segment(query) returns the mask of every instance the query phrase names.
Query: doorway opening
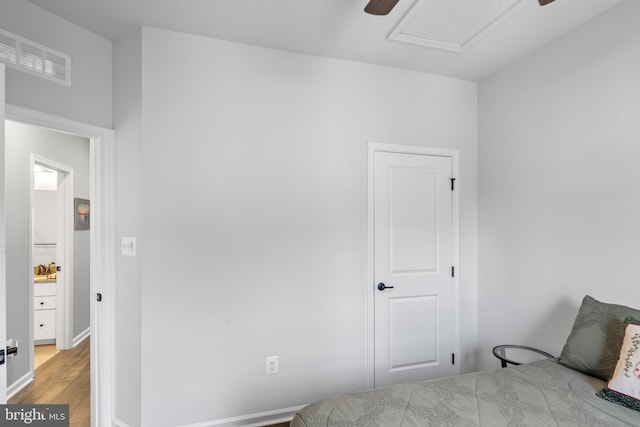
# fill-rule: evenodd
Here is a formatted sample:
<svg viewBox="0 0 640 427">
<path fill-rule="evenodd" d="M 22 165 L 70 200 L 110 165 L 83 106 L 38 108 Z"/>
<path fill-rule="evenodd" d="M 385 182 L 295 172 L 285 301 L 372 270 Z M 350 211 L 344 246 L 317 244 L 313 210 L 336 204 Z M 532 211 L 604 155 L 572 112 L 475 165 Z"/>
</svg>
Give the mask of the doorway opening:
<svg viewBox="0 0 640 427">
<path fill-rule="evenodd" d="M 35 376 L 36 368 L 59 352 L 57 345 L 62 343 L 57 335 L 56 326 L 56 312 L 68 309 L 57 301 L 57 288 L 63 283 L 62 276 L 57 270 L 61 263 L 67 267 L 67 263 L 57 254 L 58 249 L 64 254 L 65 243 L 64 236 L 58 229 L 58 182 L 65 179 L 64 174 L 41 163 L 36 162 L 33 167 L 33 184 L 30 195 L 31 207 L 31 222 L 32 226 L 31 239 L 32 243 L 30 256 L 33 267 L 33 342 L 34 346 L 33 371 Z"/>
<path fill-rule="evenodd" d="M 115 285 L 116 271 L 115 242 L 114 167 L 115 151 L 113 130 L 87 124 L 9 104 L 5 104 L 4 115 L 0 114 L 0 118 L 23 124 L 29 124 L 63 133 L 82 137 L 90 141 L 90 159 L 89 164 L 91 175 L 89 180 L 91 208 L 91 227 L 89 231 L 91 248 L 90 253 L 90 287 L 89 294 L 91 335 L 83 342 L 91 344 L 90 360 L 91 384 L 86 387 L 85 396 L 90 397 L 91 427 L 112 425 L 114 407 L 113 406 L 113 362 L 114 358 L 113 327 L 115 320 Z M 11 364 L 17 364 L 18 356 L 7 362 L 0 373 L 8 380 L 0 392 L 6 392 L 5 396 L 12 396 L 31 381 L 28 375 L 21 376 L 12 375 Z M 23 337 L 20 342 L 24 355 L 29 352 L 26 346 L 28 339 Z M 14 307 L 10 304 L 5 304 L 0 310 L 8 314 Z M 14 183 L 8 179 L 7 192 L 12 189 Z M 5 229 L 2 236 L 9 234 L 13 230 Z M 4 134 L 0 141 L 4 153 Z M 25 263 L 24 271 L 28 271 L 32 267 Z M 28 364 L 23 355 L 20 363 Z M 1 201 L 6 204 L 6 193 Z M 103 296 L 98 303 L 97 295 Z M 4 162 L 6 171 L 9 162 Z M 2 124 L 9 123 L 2 119 Z M 29 285 L 24 289 L 32 289 Z M 25 229 L 30 228 L 25 224 Z"/>
<path fill-rule="evenodd" d="M 33 340 L 36 345 L 55 344 L 56 350 L 65 350 L 73 347 L 90 333 L 90 257 L 90 233 L 74 229 L 74 193 L 88 194 L 88 187 L 85 182 L 89 176 L 89 143 L 87 139 L 59 133 L 59 142 L 51 138 L 51 143 L 56 145 L 56 156 L 76 166 L 78 174 L 74 175 L 75 168 L 31 152 L 32 180 L 30 199 L 31 229 L 31 265 L 33 269 Z M 79 179 L 79 185 L 74 186 L 74 178 Z"/>
<path fill-rule="evenodd" d="M 7 195 L 7 227 L 12 230 L 7 239 L 8 248 L 13 248 L 12 261 L 7 267 L 7 273 L 14 283 L 25 283 L 23 289 L 15 289 L 12 295 L 12 303 L 21 302 L 19 306 L 28 308 L 26 313 L 13 308 L 14 314 L 7 324 L 11 335 L 28 345 L 21 349 L 25 357 L 15 359 L 8 372 L 10 376 L 19 377 L 27 370 L 31 379 L 40 375 L 35 371 L 36 346 L 55 344 L 55 350 L 69 350 L 89 336 L 91 330 L 90 299 L 91 242 L 89 230 L 74 228 L 74 198 L 90 199 L 90 139 L 27 124 L 7 121 L 5 125 L 6 170 L 7 178 L 14 188 Z M 48 384 L 36 381 L 28 385 L 48 388 Z M 91 373 L 86 362 L 86 372 L 81 373 L 89 380 Z M 86 400 L 84 413 L 90 414 L 90 402 Z M 67 377 L 65 371 L 60 371 L 62 381 Z M 21 227 L 22 221 L 28 221 L 28 227 Z M 24 366 L 27 358 L 30 364 Z M 26 245 L 27 252 L 21 250 Z"/>
</svg>

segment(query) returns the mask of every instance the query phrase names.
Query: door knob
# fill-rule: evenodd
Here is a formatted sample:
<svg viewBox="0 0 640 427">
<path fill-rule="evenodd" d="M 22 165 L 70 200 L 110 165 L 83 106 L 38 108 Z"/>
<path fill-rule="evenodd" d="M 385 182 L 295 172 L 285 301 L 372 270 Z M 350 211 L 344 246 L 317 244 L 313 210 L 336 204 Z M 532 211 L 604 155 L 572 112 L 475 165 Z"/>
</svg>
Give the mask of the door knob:
<svg viewBox="0 0 640 427">
<path fill-rule="evenodd" d="M 378 290 L 382 291 L 386 289 L 392 289 L 395 287 L 391 286 L 387 286 L 383 283 L 382 282 L 377 285 Z"/>
</svg>

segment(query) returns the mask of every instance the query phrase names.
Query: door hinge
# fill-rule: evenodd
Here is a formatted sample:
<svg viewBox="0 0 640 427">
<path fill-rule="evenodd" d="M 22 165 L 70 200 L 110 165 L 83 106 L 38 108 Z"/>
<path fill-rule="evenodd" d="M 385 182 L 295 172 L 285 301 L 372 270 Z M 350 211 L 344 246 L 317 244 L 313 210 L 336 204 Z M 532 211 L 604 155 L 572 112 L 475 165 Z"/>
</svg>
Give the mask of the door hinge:
<svg viewBox="0 0 640 427">
<path fill-rule="evenodd" d="M 455 353 L 452 353 L 451 357 L 451 361 L 452 365 L 455 365 Z"/>
<path fill-rule="evenodd" d="M 455 268 L 453 265 L 451 268 L 451 277 L 455 277 Z"/>
<path fill-rule="evenodd" d="M 450 178 L 451 182 L 451 191 L 454 191 L 455 189 L 455 182 L 456 178 Z"/>
</svg>

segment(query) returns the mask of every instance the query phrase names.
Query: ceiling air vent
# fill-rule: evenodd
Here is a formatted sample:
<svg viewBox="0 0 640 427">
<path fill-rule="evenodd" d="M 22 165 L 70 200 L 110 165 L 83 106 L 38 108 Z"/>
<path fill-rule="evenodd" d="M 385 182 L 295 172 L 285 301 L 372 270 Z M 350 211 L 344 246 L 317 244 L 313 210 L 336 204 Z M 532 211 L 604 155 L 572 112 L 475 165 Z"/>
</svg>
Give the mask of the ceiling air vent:
<svg viewBox="0 0 640 427">
<path fill-rule="evenodd" d="M 69 86 L 71 85 L 70 78 L 70 72 L 71 60 L 69 55 L 63 54 L 0 29 L 0 61 L 10 67 L 23 71 Z"/>
</svg>

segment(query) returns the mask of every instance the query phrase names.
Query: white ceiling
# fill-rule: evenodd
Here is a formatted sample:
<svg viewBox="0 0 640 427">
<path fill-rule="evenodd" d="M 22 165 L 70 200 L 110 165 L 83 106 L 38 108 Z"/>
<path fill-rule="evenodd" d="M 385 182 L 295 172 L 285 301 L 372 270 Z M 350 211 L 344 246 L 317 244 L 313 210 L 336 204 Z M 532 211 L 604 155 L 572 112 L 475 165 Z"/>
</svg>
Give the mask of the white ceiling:
<svg viewBox="0 0 640 427">
<path fill-rule="evenodd" d="M 115 40 L 143 26 L 161 28 L 283 50 L 364 62 L 473 80 L 479 80 L 624 0 L 559 0 L 541 8 L 536 0 L 401 0 L 388 16 L 374 16 L 363 13 L 363 9 L 368 0 L 70 0 L 27 0 L 111 40 Z"/>
</svg>

